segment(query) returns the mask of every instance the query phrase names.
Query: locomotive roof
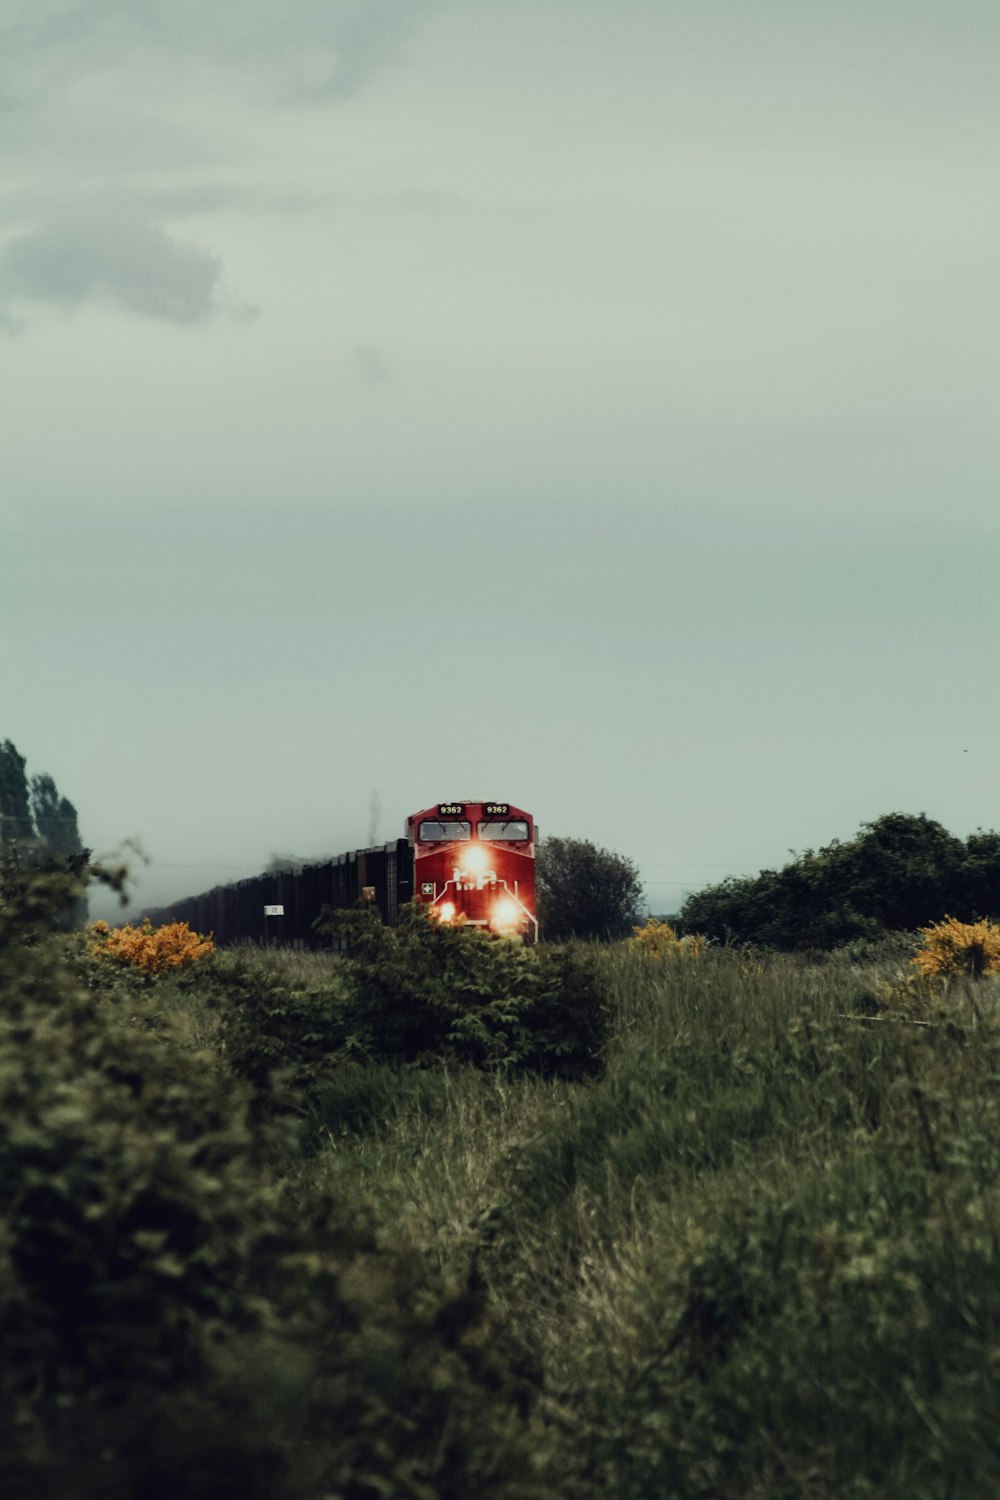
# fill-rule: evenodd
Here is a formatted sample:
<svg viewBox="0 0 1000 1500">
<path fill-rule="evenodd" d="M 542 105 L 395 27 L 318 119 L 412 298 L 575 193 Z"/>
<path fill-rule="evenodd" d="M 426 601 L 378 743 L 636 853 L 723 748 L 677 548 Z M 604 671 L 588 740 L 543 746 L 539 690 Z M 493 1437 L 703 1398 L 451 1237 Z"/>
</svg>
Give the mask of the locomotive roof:
<svg viewBox="0 0 1000 1500">
<path fill-rule="evenodd" d="M 504 816 L 514 816 L 531 819 L 532 814 L 510 802 L 498 802 L 491 799 L 479 799 L 457 798 L 432 804 L 409 815 L 409 820 L 414 821 L 420 818 L 440 816 L 440 808 L 448 806 L 460 806 L 464 808 L 485 808 L 494 806 L 506 808 Z"/>
</svg>

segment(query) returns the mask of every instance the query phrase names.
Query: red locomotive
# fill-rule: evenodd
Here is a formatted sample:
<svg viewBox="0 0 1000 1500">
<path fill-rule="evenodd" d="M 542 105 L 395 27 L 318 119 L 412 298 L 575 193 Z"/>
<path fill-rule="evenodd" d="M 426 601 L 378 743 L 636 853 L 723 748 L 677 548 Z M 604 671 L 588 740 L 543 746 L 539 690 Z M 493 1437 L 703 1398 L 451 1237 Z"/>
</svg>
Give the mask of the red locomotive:
<svg viewBox="0 0 1000 1500">
<path fill-rule="evenodd" d="M 396 925 L 402 905 L 412 900 L 425 906 L 441 922 L 462 922 L 499 935 L 519 936 L 533 944 L 538 935 L 535 901 L 535 826 L 531 815 L 507 803 L 461 801 L 438 804 L 408 817 L 405 837 L 379 847 L 349 851 L 325 862 L 259 875 L 146 913 L 156 922 L 187 921 L 196 931 L 213 932 L 219 945 L 248 940 L 315 946 L 327 940 L 316 934 L 316 923 L 326 910 L 349 908 L 361 900 L 375 904 L 387 924 Z"/>
<path fill-rule="evenodd" d="M 409 816 L 406 833 L 413 852 L 413 900 L 430 908 L 430 913 L 443 922 L 462 922 L 503 935 L 519 935 L 530 944 L 539 936 L 535 902 L 535 828 L 531 815 L 509 803 L 466 801 L 445 802 Z"/>
</svg>

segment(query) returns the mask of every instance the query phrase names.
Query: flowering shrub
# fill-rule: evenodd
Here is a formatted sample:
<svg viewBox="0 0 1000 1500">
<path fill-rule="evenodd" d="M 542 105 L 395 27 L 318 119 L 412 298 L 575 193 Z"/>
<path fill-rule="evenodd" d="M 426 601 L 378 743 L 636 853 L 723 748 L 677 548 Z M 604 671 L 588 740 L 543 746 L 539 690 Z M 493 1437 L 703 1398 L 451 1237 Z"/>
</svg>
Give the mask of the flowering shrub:
<svg viewBox="0 0 1000 1500">
<path fill-rule="evenodd" d="M 1000 971 L 1000 928 L 987 919 L 971 924 L 947 916 L 941 921 L 921 929 L 924 944 L 911 961 L 923 978 L 934 978 L 955 975 L 978 977 Z"/>
<path fill-rule="evenodd" d="M 91 932 L 95 939 L 91 951 L 95 958 L 137 968 L 155 976 L 192 964 L 215 950 L 212 939 L 192 931 L 186 922 L 177 922 L 154 928 L 147 917 L 139 926 L 126 925 L 112 930 L 104 920 L 92 923 Z"/>
<path fill-rule="evenodd" d="M 707 940 L 701 935 L 678 936 L 670 924 L 653 918 L 643 926 L 636 926 L 633 930 L 634 935 L 628 940 L 628 946 L 634 950 L 656 959 L 697 958 L 704 949 Z"/>
</svg>

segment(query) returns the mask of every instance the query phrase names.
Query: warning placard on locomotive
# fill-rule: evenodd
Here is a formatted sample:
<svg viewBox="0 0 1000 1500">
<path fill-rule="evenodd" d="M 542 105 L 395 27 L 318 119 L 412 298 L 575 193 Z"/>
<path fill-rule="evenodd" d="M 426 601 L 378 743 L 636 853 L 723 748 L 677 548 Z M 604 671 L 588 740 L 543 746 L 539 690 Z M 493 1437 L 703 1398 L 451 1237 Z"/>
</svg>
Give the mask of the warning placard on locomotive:
<svg viewBox="0 0 1000 1500">
<path fill-rule="evenodd" d="M 450 802 L 438 805 L 438 813 L 440 817 L 461 817 L 464 813 L 465 808 L 463 803 Z"/>
</svg>

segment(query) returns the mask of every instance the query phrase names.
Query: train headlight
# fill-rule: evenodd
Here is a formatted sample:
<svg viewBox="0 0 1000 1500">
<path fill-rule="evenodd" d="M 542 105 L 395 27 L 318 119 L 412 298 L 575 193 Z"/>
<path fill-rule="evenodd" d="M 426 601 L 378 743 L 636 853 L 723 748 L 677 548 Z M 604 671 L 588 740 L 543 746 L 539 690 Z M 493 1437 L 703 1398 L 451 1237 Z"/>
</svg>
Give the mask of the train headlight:
<svg viewBox="0 0 1000 1500">
<path fill-rule="evenodd" d="M 492 911 L 492 925 L 497 928 L 505 928 L 515 925 L 519 918 L 519 909 L 515 902 L 508 897 L 497 902 Z"/>
<path fill-rule="evenodd" d="M 454 919 L 456 911 L 454 903 L 450 901 L 445 901 L 437 908 L 439 919 L 443 922 L 450 922 Z"/>
<path fill-rule="evenodd" d="M 464 871 L 471 873 L 478 873 L 484 870 L 488 862 L 487 851 L 479 844 L 473 843 L 463 848 L 459 856 L 459 864 Z"/>
</svg>

